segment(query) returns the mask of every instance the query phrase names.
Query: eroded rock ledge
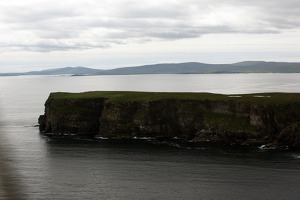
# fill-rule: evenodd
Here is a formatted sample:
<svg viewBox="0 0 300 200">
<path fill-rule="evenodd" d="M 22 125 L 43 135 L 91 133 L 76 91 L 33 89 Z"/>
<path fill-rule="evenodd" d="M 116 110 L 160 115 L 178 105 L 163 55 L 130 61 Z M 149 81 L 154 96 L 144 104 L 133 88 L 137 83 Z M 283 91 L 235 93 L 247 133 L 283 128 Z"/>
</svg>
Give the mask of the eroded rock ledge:
<svg viewBox="0 0 300 200">
<path fill-rule="evenodd" d="M 45 114 L 39 117 L 40 131 L 45 133 L 60 134 L 88 134 L 108 138 L 132 138 L 136 137 L 171 138 L 183 138 L 198 142 L 204 141 L 243 144 L 266 144 L 274 146 L 281 146 L 300 147 L 300 94 L 292 93 L 279 93 L 236 95 L 225 95 L 205 93 L 155 93 L 133 92 L 87 92 L 85 93 L 51 93 L 45 104 Z"/>
</svg>

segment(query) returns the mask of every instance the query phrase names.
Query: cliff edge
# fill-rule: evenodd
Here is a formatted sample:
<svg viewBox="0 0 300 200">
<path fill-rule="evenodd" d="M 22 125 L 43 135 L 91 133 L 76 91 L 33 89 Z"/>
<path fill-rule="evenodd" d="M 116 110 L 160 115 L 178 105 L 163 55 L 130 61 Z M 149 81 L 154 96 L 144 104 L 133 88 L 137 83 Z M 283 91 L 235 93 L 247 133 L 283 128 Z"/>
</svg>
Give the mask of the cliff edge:
<svg viewBox="0 0 300 200">
<path fill-rule="evenodd" d="M 242 144 L 253 144 L 262 145 L 300 147 L 300 93 L 270 93 L 235 95 L 227 95 L 204 93 L 165 93 L 131 92 L 86 92 L 84 93 L 51 93 L 45 104 L 45 114 L 39 117 L 39 123 L 40 131 L 44 133 L 61 134 L 86 134 L 109 138 L 139 138 L 143 137 L 162 138 L 179 138 L 188 139 L 197 142 L 216 142 Z"/>
</svg>

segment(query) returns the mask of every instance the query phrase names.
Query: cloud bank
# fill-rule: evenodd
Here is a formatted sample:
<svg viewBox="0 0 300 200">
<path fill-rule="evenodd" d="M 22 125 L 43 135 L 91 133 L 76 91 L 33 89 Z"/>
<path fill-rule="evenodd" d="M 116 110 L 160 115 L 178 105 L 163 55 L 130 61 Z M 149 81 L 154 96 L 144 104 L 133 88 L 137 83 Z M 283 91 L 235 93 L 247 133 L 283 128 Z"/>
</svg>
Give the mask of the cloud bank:
<svg viewBox="0 0 300 200">
<path fill-rule="evenodd" d="M 43 52 L 77 50 L 100 48 L 107 48 L 118 44 L 139 43 L 153 41 L 176 40 L 190 38 L 197 38 L 207 34 L 241 33 L 248 34 L 264 34 L 268 33 L 277 34 L 287 31 L 300 29 L 300 1 L 296 0 L 221 0 L 167 0 L 163 1 L 157 0 L 148 1 L 128 0 L 68 0 L 64 1 L 54 0 L 29 0 L 25 1 L 11 0 L 0 2 L 0 49 L 4 51 L 26 51 Z"/>
</svg>

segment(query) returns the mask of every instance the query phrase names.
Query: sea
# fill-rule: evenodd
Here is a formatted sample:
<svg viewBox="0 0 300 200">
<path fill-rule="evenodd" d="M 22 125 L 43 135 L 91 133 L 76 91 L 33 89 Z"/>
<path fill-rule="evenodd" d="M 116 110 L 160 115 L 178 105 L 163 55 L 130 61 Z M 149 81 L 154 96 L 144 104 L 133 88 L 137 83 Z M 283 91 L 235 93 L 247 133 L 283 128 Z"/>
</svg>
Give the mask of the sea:
<svg viewBox="0 0 300 200">
<path fill-rule="evenodd" d="M 186 141 L 157 141 L 149 139 L 139 140 L 109 140 L 88 138 L 66 137 L 58 138 L 48 137 L 40 133 L 37 125 L 38 116 L 44 113 L 44 103 L 51 92 L 115 91 L 187 92 L 204 92 L 228 94 L 238 94 L 272 92 L 300 92 L 300 74 L 247 74 L 149 75 L 83 76 L 26 76 L 0 77 L 0 199 L 34 199 L 75 200 L 97 199 L 104 200 L 141 200 L 145 199 L 154 200 L 177 200 L 181 199 L 228 200 L 240 199 L 251 200 L 259 199 L 282 200 L 300 200 L 300 151 L 288 149 L 265 149 L 251 146 L 209 145 L 195 145 Z"/>
</svg>

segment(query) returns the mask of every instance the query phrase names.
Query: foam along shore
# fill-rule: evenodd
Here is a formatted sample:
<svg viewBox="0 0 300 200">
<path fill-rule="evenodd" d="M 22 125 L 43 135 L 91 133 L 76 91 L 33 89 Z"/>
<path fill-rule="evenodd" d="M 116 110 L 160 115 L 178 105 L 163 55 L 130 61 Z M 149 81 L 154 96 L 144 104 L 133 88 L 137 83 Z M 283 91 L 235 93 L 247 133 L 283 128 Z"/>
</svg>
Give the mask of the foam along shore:
<svg viewBox="0 0 300 200">
<path fill-rule="evenodd" d="M 284 146 L 295 147 L 300 147 L 300 93 L 269 93 L 228 95 L 205 93 L 184 93 L 130 92 L 105 92 L 63 93 L 51 93 L 45 104 L 45 113 L 39 117 L 39 123 L 40 131 L 44 133 L 61 134 L 94 135 L 99 138 L 162 138 L 178 138 L 187 139 L 196 142 L 218 142 L 225 143 L 262 145 L 276 147 Z"/>
</svg>

